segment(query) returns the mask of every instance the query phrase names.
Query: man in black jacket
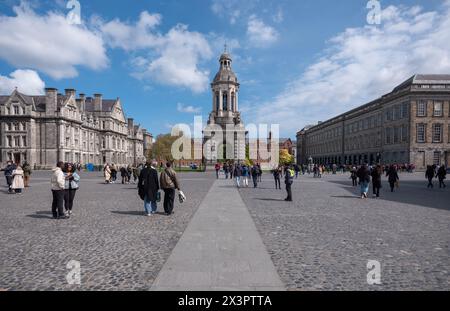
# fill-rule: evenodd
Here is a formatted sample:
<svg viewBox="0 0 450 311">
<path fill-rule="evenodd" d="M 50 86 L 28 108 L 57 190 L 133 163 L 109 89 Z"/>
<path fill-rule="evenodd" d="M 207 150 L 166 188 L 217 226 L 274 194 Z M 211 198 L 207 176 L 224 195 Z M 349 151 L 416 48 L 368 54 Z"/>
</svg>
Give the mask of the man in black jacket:
<svg viewBox="0 0 450 311">
<path fill-rule="evenodd" d="M 292 185 L 294 180 L 295 172 L 293 168 L 288 166 L 286 166 L 285 169 L 285 180 L 287 195 L 287 199 L 286 197 L 285 201 L 292 202 L 293 201 L 292 196 Z"/>
<path fill-rule="evenodd" d="M 144 204 L 145 212 L 147 216 L 151 216 L 156 213 L 157 209 L 158 194 L 160 188 L 159 186 L 158 173 L 156 169 L 157 165 L 157 161 L 152 161 L 151 163 L 147 162 L 146 166 L 141 172 L 139 179 L 139 184 L 138 188 L 140 199 L 144 200 Z"/>
</svg>

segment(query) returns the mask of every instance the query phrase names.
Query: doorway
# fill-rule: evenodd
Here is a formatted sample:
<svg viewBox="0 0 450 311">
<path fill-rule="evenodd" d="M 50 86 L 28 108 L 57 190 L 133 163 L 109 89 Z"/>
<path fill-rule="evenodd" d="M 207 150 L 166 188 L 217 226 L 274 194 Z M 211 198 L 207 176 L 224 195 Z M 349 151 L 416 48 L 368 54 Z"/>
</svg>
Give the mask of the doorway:
<svg viewBox="0 0 450 311">
<path fill-rule="evenodd" d="M 14 163 L 17 164 L 21 164 L 21 154 L 19 153 L 14 153 Z"/>
</svg>

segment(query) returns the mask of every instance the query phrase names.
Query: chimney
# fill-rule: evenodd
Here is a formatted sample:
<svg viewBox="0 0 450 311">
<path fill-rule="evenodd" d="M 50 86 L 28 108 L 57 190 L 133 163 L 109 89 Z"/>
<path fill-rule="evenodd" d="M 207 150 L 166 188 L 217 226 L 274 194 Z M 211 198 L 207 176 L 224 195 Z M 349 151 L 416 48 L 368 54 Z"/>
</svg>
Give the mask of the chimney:
<svg viewBox="0 0 450 311">
<path fill-rule="evenodd" d="M 94 100 L 95 110 L 97 110 L 101 112 L 102 110 L 102 94 L 94 94 Z"/>
<path fill-rule="evenodd" d="M 58 90 L 55 88 L 47 88 L 45 89 L 46 99 L 46 114 L 52 116 L 56 114 L 57 108 L 57 102 Z"/>
<path fill-rule="evenodd" d="M 132 118 L 128 118 L 128 127 L 129 129 L 133 129 L 134 123 L 134 119 Z"/>
<path fill-rule="evenodd" d="M 86 95 L 84 93 L 80 93 L 79 96 L 79 97 L 81 104 L 81 111 L 83 112 L 85 111 Z"/>
<path fill-rule="evenodd" d="M 76 92 L 76 90 L 74 89 L 65 89 L 65 95 L 68 96 L 75 96 Z"/>
</svg>

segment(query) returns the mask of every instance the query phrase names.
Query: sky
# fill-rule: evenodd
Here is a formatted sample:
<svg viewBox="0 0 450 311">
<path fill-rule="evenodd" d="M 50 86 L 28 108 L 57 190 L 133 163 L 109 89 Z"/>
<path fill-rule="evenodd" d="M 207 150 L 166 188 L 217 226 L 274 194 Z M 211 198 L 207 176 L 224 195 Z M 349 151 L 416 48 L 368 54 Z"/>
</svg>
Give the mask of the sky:
<svg viewBox="0 0 450 311">
<path fill-rule="evenodd" d="M 450 73 L 450 0 L 350 0 L 342 1 L 320 0 L 132 0 L 125 1 L 79 0 L 80 19 L 72 18 L 77 11 L 72 4 L 75 0 L 1 0 L 0 5 L 0 94 L 10 94 L 17 86 L 20 92 L 30 95 L 43 94 L 45 87 L 57 87 L 62 94 L 67 87 L 89 95 L 100 93 L 107 99 L 120 98 L 126 114 L 154 134 L 169 133 L 174 125 L 181 123 L 192 124 L 196 115 L 202 115 L 205 123 L 212 108 L 211 82 L 219 67 L 218 60 L 226 45 L 233 58 L 233 67 L 241 84 L 239 99 L 243 122 L 248 123 L 280 124 L 280 135 L 293 138 L 305 126 L 325 120 L 382 96 L 414 74 Z M 377 1 L 380 5 L 379 23 L 373 24 L 370 18 Z"/>
</svg>

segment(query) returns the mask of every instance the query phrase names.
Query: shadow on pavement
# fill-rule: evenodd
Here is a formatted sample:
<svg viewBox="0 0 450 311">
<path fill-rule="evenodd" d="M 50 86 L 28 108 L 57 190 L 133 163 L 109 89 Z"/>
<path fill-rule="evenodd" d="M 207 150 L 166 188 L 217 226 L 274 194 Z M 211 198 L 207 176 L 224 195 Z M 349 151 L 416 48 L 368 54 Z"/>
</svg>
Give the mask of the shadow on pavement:
<svg viewBox="0 0 450 311">
<path fill-rule="evenodd" d="M 381 195 L 379 199 L 380 200 L 402 203 L 450 211 L 450 188 L 443 189 L 439 189 L 437 184 L 434 189 L 426 189 L 427 182 L 416 180 L 400 180 L 400 187 L 391 194 L 389 185 L 386 180 L 383 179 L 382 184 Z M 359 192 L 359 187 L 349 187 L 349 182 L 339 181 L 333 181 L 329 180 L 326 182 L 337 184 L 342 186 L 342 188 L 353 194 Z M 369 195 L 372 195 L 372 185 L 369 186 Z M 348 196 L 348 198 L 359 198 L 355 195 L 353 196 Z M 335 196 L 339 198 L 340 197 L 344 198 L 347 196 Z"/>
</svg>

